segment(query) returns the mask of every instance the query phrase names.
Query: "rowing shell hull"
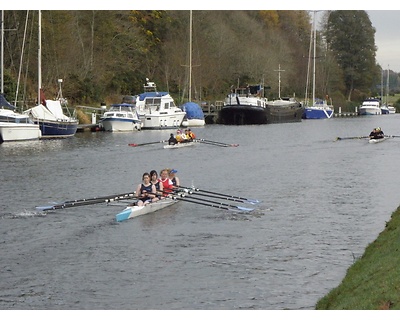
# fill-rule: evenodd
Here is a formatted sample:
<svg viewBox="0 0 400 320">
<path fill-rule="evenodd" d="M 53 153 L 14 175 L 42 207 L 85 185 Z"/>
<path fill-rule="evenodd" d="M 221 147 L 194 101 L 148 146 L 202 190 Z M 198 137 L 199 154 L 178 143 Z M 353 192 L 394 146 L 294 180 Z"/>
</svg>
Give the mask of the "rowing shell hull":
<svg viewBox="0 0 400 320">
<path fill-rule="evenodd" d="M 172 145 L 164 145 L 164 149 L 170 149 L 186 147 L 190 146 L 194 146 L 195 144 L 195 142 L 185 142 L 183 143 L 179 143 Z"/>
<path fill-rule="evenodd" d="M 168 198 L 166 198 L 153 203 L 151 203 L 145 206 L 129 206 L 124 210 L 116 215 L 116 221 L 119 222 L 139 216 L 154 212 L 163 209 L 176 203 L 178 201 Z"/>
<path fill-rule="evenodd" d="M 385 138 L 377 139 L 371 139 L 370 138 L 369 143 L 373 144 L 375 143 L 379 143 L 384 141 L 390 138 L 388 137 L 383 137 Z"/>
</svg>

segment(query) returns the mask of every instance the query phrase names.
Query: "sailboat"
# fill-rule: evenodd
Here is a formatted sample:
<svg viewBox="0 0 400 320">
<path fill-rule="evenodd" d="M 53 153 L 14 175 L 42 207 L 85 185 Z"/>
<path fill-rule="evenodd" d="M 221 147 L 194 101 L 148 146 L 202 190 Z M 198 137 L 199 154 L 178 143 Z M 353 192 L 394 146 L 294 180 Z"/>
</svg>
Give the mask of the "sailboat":
<svg viewBox="0 0 400 320">
<path fill-rule="evenodd" d="M 313 43 L 313 67 L 312 104 L 310 107 L 308 104 L 308 94 L 306 88 L 306 102 L 303 114 L 303 119 L 327 119 L 332 118 L 334 111 L 333 105 L 328 105 L 326 100 L 320 99 L 315 99 L 316 67 L 316 12 L 314 11 L 313 21 L 311 34 L 309 60 L 309 65 L 311 58 L 311 43 Z M 307 80 L 307 88 L 308 86 L 308 78 Z"/>
<path fill-rule="evenodd" d="M 41 132 L 38 125 L 34 124 L 32 120 L 26 115 L 15 112 L 15 106 L 11 105 L 6 99 L 4 95 L 4 24 L 4 12 L 2 9 L 1 18 L 1 52 L 0 56 L 1 62 L 1 73 L 0 112 L 0 143 L 10 141 L 15 141 L 38 140 L 41 136 Z"/>
<path fill-rule="evenodd" d="M 61 85 L 62 79 L 58 79 L 59 87 L 59 93 L 56 100 L 48 100 L 45 98 L 41 88 L 41 15 L 41 11 L 39 10 L 39 37 L 38 71 L 38 97 L 39 105 L 29 109 L 24 112 L 25 114 L 29 115 L 34 122 L 39 125 L 42 134 L 42 138 L 63 138 L 72 136 L 76 133 L 79 121 L 74 117 L 65 115 L 62 106 L 62 102 L 65 106 L 66 101 L 62 96 Z"/>
<path fill-rule="evenodd" d="M 193 30 L 192 32 L 193 21 L 193 17 L 192 10 L 190 10 L 190 19 L 189 48 L 189 83 L 188 98 L 188 102 L 184 103 L 180 108 L 187 113 L 183 121 L 182 125 L 192 127 L 200 127 L 205 125 L 205 119 L 203 111 L 201 107 L 196 103 L 192 101 L 191 92 L 192 94 L 192 38 Z"/>
</svg>

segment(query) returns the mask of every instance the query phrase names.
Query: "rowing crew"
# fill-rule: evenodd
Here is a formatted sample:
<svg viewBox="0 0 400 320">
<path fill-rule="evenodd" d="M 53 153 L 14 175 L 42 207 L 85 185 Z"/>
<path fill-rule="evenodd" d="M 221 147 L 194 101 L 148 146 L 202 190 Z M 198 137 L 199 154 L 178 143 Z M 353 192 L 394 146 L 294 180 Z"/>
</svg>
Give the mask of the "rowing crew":
<svg viewBox="0 0 400 320">
<path fill-rule="evenodd" d="M 192 142 L 196 137 L 196 135 L 190 130 L 192 129 L 185 129 L 185 131 L 183 133 L 180 129 L 176 131 L 178 132 L 177 133 L 175 138 L 172 132 L 170 135 L 170 137 L 168 141 L 169 145 L 173 145 L 179 143 Z"/>
<path fill-rule="evenodd" d="M 374 128 L 372 132 L 369 134 L 369 138 L 372 139 L 381 139 L 385 137 L 384 133 L 380 127 L 376 127 L 378 128 Z"/>
<path fill-rule="evenodd" d="M 142 183 L 138 185 L 136 190 L 136 194 L 139 199 L 136 204 L 138 206 L 143 206 L 148 204 L 159 200 L 164 198 L 173 191 L 178 189 L 180 185 L 179 178 L 175 175 L 178 171 L 175 169 L 169 169 L 165 168 L 160 171 L 160 178 L 156 170 L 151 170 L 150 173 L 146 172 L 142 175 Z"/>
</svg>

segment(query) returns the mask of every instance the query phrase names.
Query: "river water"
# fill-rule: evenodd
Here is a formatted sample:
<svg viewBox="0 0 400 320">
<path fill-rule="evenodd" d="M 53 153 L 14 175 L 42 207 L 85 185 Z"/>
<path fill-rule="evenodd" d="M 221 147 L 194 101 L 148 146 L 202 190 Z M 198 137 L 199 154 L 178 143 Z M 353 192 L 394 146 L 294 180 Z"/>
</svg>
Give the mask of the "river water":
<svg viewBox="0 0 400 320">
<path fill-rule="evenodd" d="M 203 128 L 193 128 L 199 138 L 230 143 L 239 143 L 238 147 L 220 147 L 204 144 L 173 150 L 162 149 L 162 143 L 139 147 L 129 147 L 127 143 L 140 143 L 168 139 L 169 131 L 144 131 L 132 133 L 79 133 L 71 139 L 41 141 L 25 143 L 4 143 L 0 145 L 1 173 L 0 197 L 1 269 L 0 310 L 38 309 L 185 310 L 309 310 L 314 308 L 317 301 L 340 283 L 350 265 L 363 254 L 365 247 L 377 237 L 400 202 L 397 178 L 400 174 L 400 137 L 373 145 L 359 139 L 334 141 L 336 137 L 368 135 L 373 127 L 381 126 L 386 134 L 399 135 L 400 114 L 379 116 L 304 121 L 297 123 L 250 126 L 207 125 Z M 262 200 L 255 211 L 244 214 L 183 202 L 159 212 L 118 223 L 113 219 L 123 206 L 101 204 L 40 213 L 34 207 L 57 201 L 69 200 L 134 191 L 144 172 L 165 167 L 177 169 L 182 185 L 193 185 L 202 189 Z"/>
</svg>

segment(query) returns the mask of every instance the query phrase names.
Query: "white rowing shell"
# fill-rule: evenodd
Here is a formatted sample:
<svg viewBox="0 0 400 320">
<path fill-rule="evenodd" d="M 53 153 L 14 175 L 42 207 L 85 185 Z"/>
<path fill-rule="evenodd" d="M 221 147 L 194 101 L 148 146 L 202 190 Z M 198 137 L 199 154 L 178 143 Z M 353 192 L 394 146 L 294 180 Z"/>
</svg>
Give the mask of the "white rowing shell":
<svg viewBox="0 0 400 320">
<path fill-rule="evenodd" d="M 161 209 L 165 208 L 177 202 L 177 200 L 175 200 L 168 198 L 164 198 L 166 199 L 158 200 L 157 202 L 153 202 L 148 204 L 144 206 L 129 206 L 124 210 L 116 215 L 116 221 L 119 222 L 136 217 L 142 215 L 157 211 Z"/>
</svg>

